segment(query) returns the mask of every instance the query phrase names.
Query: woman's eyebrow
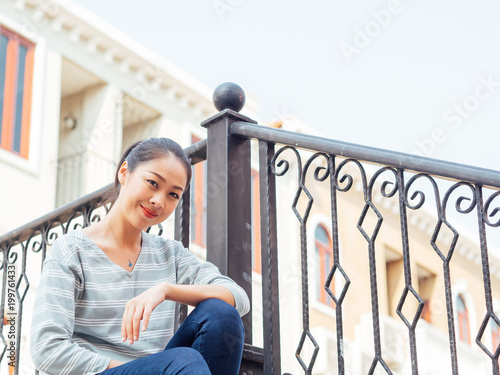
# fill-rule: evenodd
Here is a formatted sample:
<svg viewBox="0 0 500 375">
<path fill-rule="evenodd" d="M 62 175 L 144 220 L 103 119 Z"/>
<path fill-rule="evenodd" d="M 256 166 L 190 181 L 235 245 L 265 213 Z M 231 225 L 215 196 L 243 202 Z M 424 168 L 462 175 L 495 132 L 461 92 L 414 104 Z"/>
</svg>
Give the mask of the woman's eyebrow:
<svg viewBox="0 0 500 375">
<path fill-rule="evenodd" d="M 151 173 L 157 176 L 161 181 L 165 182 L 165 179 L 159 174 L 155 172 L 151 171 L 148 172 Z"/>
</svg>

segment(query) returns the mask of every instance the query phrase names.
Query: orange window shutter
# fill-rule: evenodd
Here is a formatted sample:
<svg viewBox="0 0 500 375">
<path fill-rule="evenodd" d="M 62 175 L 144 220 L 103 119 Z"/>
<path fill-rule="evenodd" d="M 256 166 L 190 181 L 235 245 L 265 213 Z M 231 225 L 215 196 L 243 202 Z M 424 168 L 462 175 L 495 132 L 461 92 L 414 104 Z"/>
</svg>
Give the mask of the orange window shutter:
<svg viewBox="0 0 500 375">
<path fill-rule="evenodd" d="M 252 227 L 253 233 L 254 268 L 254 270 L 259 273 L 262 273 L 261 266 L 261 244 L 260 221 L 260 186 L 259 175 L 256 171 L 251 173 L 254 175 L 253 184 L 253 223 Z"/>
<path fill-rule="evenodd" d="M 9 42 L 7 46 L 6 67 L 4 98 L 4 102 L 2 124 L 2 141 L 0 147 L 4 149 L 11 150 L 12 146 L 13 125 L 15 106 L 15 92 L 17 73 L 17 53 L 18 45 L 9 38 Z"/>
<path fill-rule="evenodd" d="M 26 56 L 25 73 L 25 79 L 23 100 L 24 106 L 23 104 L 21 135 L 21 142 L 20 153 L 21 157 L 27 159 L 29 155 L 29 138 L 30 134 L 31 114 L 32 92 L 33 73 L 34 59 L 34 49 L 32 45 L 30 45 Z"/>
<path fill-rule="evenodd" d="M 1 119 L 1 137 L 0 148 L 14 152 L 22 157 L 27 159 L 29 155 L 29 146 L 31 115 L 32 92 L 34 60 L 34 44 L 26 40 L 11 30 L 1 27 L 0 31 L 3 38 L 7 39 L 7 43 L 5 55 L 2 59 L 5 64 L 4 86 Z M 23 61 L 20 60 L 21 45 L 23 50 L 27 50 Z M 18 89 L 22 90 L 22 97 L 18 97 L 19 93 Z M 22 83 L 23 86 L 20 89 L 17 85 Z M 23 109 L 16 113 L 21 105 Z M 23 71 L 18 70 L 24 66 Z M 24 81 L 17 81 L 21 79 Z"/>
<path fill-rule="evenodd" d="M 193 166 L 193 172 L 191 188 L 193 194 L 191 197 L 191 210 L 194 210 L 194 215 L 191 216 L 193 220 L 192 232 L 191 235 L 193 243 L 204 246 L 203 232 L 204 219 L 204 204 L 205 198 L 204 189 L 205 185 L 204 176 L 204 163 L 199 163 Z M 192 144 L 198 143 L 201 139 L 193 135 L 192 134 L 191 140 Z"/>
<path fill-rule="evenodd" d="M 195 166 L 196 179 L 195 194 L 195 198 L 196 216 L 195 221 L 196 219 L 196 231 L 195 235 L 196 243 L 201 246 L 203 243 L 202 235 L 203 237 L 203 209 L 204 197 L 203 190 L 204 186 L 203 175 L 203 164 L 199 163 L 199 164 Z"/>
</svg>

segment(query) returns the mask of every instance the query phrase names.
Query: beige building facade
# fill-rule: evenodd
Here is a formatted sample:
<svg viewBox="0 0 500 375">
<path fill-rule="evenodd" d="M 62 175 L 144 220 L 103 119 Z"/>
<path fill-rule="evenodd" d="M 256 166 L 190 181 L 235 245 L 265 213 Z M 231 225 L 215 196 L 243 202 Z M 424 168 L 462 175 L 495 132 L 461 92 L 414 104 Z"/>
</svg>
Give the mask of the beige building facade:
<svg viewBox="0 0 500 375">
<path fill-rule="evenodd" d="M 2 110 L 2 137 L 0 141 L 0 175 L 5 178 L 0 186 L 0 233 L 5 233 L 110 183 L 122 151 L 133 142 L 152 136 L 168 136 L 185 147 L 207 135 L 199 124 L 215 113 L 211 98 L 213 92 L 179 69 L 121 33 L 73 2 L 64 0 L 7 0 L 0 2 L 0 26 L 5 76 L 23 68 L 24 79 L 2 82 L 4 92 L 10 95 L 10 107 Z M 353 177 L 353 187 L 347 192 L 338 192 L 339 244 L 340 262 L 351 282 L 343 302 L 344 350 L 346 374 L 366 374 L 373 359 L 373 345 L 368 244 L 357 226 L 365 203 L 359 170 L 351 165 L 345 167 Z M 444 296 L 443 263 L 429 243 L 437 222 L 432 212 L 424 209 L 408 212 L 411 280 L 414 289 L 426 303 L 416 330 L 420 375 L 450 373 L 447 308 Z M 330 190 L 330 181 L 314 181 L 312 166 L 306 184 L 314 200 L 307 222 L 307 235 L 310 329 L 320 347 L 313 374 L 337 374 L 336 308 L 322 287 L 334 261 Z M 383 358 L 395 374 L 411 374 L 407 329 L 395 311 L 405 286 L 399 207 L 397 197 L 385 198 L 374 188 L 374 203 L 385 219 L 375 242 L 376 274 Z M 294 355 L 302 333 L 303 316 L 300 227 L 291 207 L 297 189 L 296 162 L 291 162 L 290 172 L 278 178 L 278 201 L 282 372 L 304 373 Z M 489 361 L 473 341 L 485 314 L 484 292 L 479 247 L 473 236 L 460 236 L 451 264 L 451 287 L 454 310 L 461 373 L 490 374 Z M 206 197 L 202 164 L 195 171 L 192 220 L 192 250 L 203 258 Z M 261 288 L 256 219 L 254 226 L 253 320 L 255 345 L 262 345 Z M 39 255 L 32 254 L 27 266 L 30 286 L 24 309 L 23 348 L 28 349 L 30 313 L 40 267 Z M 296 118 L 287 117 L 271 125 L 286 130 L 314 134 L 313 130 Z M 496 306 L 500 300 L 500 262 L 493 254 L 490 258 L 493 295 Z M 483 344 L 493 349 L 500 339 L 497 325 L 492 324 L 485 331 Z M 338 297 L 346 284 L 342 276 L 336 271 L 332 289 Z M 28 354 L 23 352 L 20 374 L 34 373 Z M 252 118 L 256 117 L 256 101 L 248 97 L 243 113 Z M 402 314 L 412 317 L 418 304 L 409 295 Z M 371 210 L 362 226 L 369 233 L 376 221 Z M 451 240 L 449 232 L 437 240 L 440 249 L 448 249 Z M 302 194 L 297 210 L 304 214 L 307 201 Z M 12 51 L 26 51 L 25 60 L 16 59 Z M 9 374 L 9 368 L 4 360 L 0 365 L 0 374 Z M 302 355 L 307 364 L 311 348 L 305 347 Z M 166 223 L 166 235 L 172 236 L 172 223 Z M 256 177 L 259 164 L 256 159 L 251 162 Z M 323 166 L 324 159 L 318 158 L 316 166 Z M 303 151 L 303 162 L 311 155 Z"/>
</svg>

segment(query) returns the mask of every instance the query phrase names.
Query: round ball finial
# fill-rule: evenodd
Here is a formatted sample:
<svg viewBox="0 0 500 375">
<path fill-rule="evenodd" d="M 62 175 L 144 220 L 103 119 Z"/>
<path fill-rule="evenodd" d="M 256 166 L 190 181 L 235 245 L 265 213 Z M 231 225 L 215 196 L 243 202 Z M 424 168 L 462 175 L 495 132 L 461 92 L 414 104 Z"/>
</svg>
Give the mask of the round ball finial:
<svg viewBox="0 0 500 375">
<path fill-rule="evenodd" d="M 214 104 L 217 110 L 221 111 L 225 109 L 230 109 L 239 112 L 243 107 L 245 103 L 245 94 L 242 88 L 238 85 L 234 83 L 230 82 L 226 82 L 221 84 L 214 90 L 213 99 Z"/>
</svg>

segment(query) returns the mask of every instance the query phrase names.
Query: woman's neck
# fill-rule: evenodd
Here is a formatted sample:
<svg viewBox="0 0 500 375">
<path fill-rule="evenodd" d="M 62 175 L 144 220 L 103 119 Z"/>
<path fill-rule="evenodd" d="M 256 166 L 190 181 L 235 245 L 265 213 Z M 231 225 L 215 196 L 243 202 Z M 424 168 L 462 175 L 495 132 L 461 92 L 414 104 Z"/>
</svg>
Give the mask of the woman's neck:
<svg viewBox="0 0 500 375">
<path fill-rule="evenodd" d="M 130 248 L 131 249 L 136 249 L 140 247 L 141 241 L 141 230 L 134 227 L 127 221 L 122 217 L 111 209 L 108 214 L 103 220 L 103 224 L 105 224 L 110 234 L 114 239 L 117 243 L 118 246 L 124 249 Z"/>
</svg>

